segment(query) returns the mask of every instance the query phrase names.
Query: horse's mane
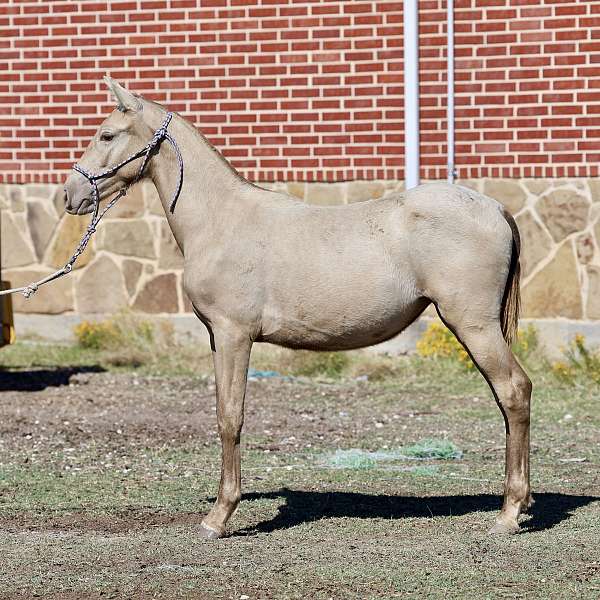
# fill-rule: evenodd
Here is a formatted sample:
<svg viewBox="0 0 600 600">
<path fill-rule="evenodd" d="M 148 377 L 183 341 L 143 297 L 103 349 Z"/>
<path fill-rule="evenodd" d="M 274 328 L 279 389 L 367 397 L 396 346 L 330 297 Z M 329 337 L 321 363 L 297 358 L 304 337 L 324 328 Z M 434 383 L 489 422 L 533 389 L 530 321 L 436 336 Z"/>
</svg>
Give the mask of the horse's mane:
<svg viewBox="0 0 600 600">
<path fill-rule="evenodd" d="M 172 113 L 177 119 L 196 139 L 214 153 L 217 157 L 228 169 L 233 175 L 243 182 L 254 186 L 255 185 L 240 174 L 220 152 L 201 132 L 196 126 L 176 111 L 171 111 Z M 164 106 L 157 102 L 144 98 L 138 94 L 134 94 L 143 102 L 150 104 L 166 112 L 167 110 Z"/>
</svg>

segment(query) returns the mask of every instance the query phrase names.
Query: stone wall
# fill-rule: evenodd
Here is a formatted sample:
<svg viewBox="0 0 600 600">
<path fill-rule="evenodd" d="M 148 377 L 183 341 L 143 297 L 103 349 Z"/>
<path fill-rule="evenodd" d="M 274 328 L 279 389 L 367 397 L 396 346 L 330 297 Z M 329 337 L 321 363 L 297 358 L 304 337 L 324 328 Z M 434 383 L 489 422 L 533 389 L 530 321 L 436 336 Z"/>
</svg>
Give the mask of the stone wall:
<svg viewBox="0 0 600 600">
<path fill-rule="evenodd" d="M 515 216 L 521 232 L 523 247 L 523 316 L 541 318 L 600 319 L 600 180 L 594 179 L 480 179 L 461 182 L 502 201 Z M 188 313 L 191 308 L 181 288 L 182 261 L 153 188 L 149 185 L 136 187 L 108 213 L 73 274 L 43 288 L 29 301 L 14 295 L 15 312 L 45 314 L 85 314 L 112 313 L 124 307 L 147 313 Z M 64 265 L 86 227 L 89 217 L 77 217 L 64 214 L 59 186 L 27 184 L 0 186 L 1 234 L 3 278 L 15 286 L 31 282 Z M 395 181 L 356 181 L 340 183 L 277 183 L 264 186 L 284 190 L 312 204 L 342 204 L 378 197 L 402 188 L 402 183 Z"/>
</svg>

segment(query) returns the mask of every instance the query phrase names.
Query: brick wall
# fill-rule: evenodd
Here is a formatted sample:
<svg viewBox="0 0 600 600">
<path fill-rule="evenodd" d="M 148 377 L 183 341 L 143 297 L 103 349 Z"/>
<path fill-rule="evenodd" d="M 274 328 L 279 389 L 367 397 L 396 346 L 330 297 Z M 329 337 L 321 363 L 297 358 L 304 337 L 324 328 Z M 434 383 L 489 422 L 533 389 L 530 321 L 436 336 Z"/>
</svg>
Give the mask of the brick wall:
<svg viewBox="0 0 600 600">
<path fill-rule="evenodd" d="M 403 179 L 402 52 L 402 1 L 189 0 L 34 1 L 4 0 L 0 17 L 0 183 L 60 182 L 112 105 L 100 79 L 106 72 L 142 93 L 189 116 L 246 177 L 255 180 L 290 180 Z M 548 0 L 455 0 L 457 42 L 457 165 L 460 178 L 597 176 L 600 153 L 600 128 L 595 123 L 600 113 L 600 2 Z M 422 177 L 432 179 L 445 177 L 445 1 L 421 0 Z"/>
<path fill-rule="evenodd" d="M 600 154 L 600 1 L 532 0 L 455 0 L 456 86 L 456 161 L 460 177 L 597 177 Z M 445 176 L 445 108 L 446 0 L 424 0 L 419 2 L 421 10 L 421 144 L 423 176 L 434 179 Z"/>
</svg>

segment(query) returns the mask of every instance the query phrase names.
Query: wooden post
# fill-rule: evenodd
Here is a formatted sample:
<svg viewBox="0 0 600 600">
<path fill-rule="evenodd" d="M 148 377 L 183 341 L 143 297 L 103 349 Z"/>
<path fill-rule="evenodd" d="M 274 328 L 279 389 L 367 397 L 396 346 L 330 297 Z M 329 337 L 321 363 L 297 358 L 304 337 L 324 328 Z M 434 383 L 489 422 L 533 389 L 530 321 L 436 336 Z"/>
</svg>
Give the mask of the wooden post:
<svg viewBox="0 0 600 600">
<path fill-rule="evenodd" d="M 5 295 L 0 297 L 0 321 L 2 329 L 0 339 L 0 347 L 14 343 L 15 339 L 15 334 L 12 305 L 12 295 Z M 1 228 L 2 210 L 0 210 L 0 289 L 6 289 L 10 288 L 10 283 L 2 280 Z"/>
</svg>

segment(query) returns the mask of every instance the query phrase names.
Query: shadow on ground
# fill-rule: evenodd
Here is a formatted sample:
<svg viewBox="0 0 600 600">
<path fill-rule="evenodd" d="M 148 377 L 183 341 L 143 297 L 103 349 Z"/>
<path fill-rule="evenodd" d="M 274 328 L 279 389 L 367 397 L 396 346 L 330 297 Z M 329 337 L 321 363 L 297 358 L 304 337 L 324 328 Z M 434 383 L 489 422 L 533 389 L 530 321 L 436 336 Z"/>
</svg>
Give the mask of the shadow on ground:
<svg viewBox="0 0 600 600">
<path fill-rule="evenodd" d="M 501 497 L 489 494 L 411 497 L 342 492 L 311 492 L 297 491 L 284 488 L 278 491 L 246 494 L 243 498 L 245 502 L 257 500 L 285 500 L 274 519 L 232 532 L 231 537 L 253 535 L 287 529 L 301 524 L 330 518 L 377 519 L 429 518 L 436 517 L 459 516 L 480 512 L 494 512 L 500 509 Z M 68 515 L 58 515 L 43 517 L 21 514 L 0 518 L 0 530 L 13 531 L 33 530 L 64 531 L 91 531 L 109 533 L 120 533 L 145 530 L 158 527 L 184 526 L 194 528 L 200 525 L 204 514 L 200 512 L 181 512 L 165 514 L 159 509 L 133 507 L 110 514 L 99 515 L 73 506 Z M 524 532 L 548 529 L 569 518 L 574 511 L 591 503 L 600 501 L 600 497 L 554 493 L 541 493 L 536 495 L 535 510 L 532 517 L 522 523 Z"/>
<path fill-rule="evenodd" d="M 101 366 L 79 366 L 77 367 L 69 367 L 50 369 L 8 370 L 0 370 L 0 392 L 11 391 L 41 391 L 49 387 L 57 387 L 69 384 L 69 380 L 73 375 L 85 373 L 97 373 L 106 371 Z"/>
<path fill-rule="evenodd" d="M 489 494 L 411 497 L 342 492 L 314 492 L 298 491 L 284 488 L 277 491 L 244 494 L 243 501 L 284 499 L 285 503 L 279 509 L 278 513 L 273 519 L 261 523 L 251 528 L 245 528 L 232 535 L 243 535 L 271 532 L 326 518 L 355 518 L 368 519 L 377 518 L 390 519 L 459 516 L 478 512 L 499 511 L 501 507 L 502 497 Z M 525 531 L 536 531 L 549 529 L 569 518 L 574 511 L 593 502 L 600 501 L 600 497 L 554 493 L 540 493 L 534 495 L 535 503 L 531 511 L 531 517 L 522 524 Z"/>
</svg>

